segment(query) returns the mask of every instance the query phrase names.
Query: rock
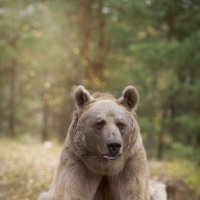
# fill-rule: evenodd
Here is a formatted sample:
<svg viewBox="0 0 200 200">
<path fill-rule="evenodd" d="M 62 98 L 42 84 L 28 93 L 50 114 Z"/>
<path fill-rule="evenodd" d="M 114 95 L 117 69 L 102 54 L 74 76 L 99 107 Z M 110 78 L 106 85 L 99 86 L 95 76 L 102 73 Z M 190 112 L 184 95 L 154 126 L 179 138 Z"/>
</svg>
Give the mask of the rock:
<svg viewBox="0 0 200 200">
<path fill-rule="evenodd" d="M 151 200 L 167 200 L 166 187 L 167 186 L 163 183 L 156 181 L 151 180 L 149 183 L 150 192 L 151 196 Z"/>
<path fill-rule="evenodd" d="M 187 186 L 182 180 L 167 180 L 166 183 L 166 188 L 167 192 L 168 200 L 199 200 L 198 196 L 196 195 L 194 191 Z"/>
</svg>

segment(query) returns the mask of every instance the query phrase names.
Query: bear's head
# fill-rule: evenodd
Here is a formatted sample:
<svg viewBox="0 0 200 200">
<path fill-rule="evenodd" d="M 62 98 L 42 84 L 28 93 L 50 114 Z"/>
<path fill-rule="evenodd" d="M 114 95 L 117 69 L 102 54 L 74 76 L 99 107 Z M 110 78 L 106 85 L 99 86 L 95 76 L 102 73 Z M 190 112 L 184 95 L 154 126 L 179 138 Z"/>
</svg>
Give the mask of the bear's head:
<svg viewBox="0 0 200 200">
<path fill-rule="evenodd" d="M 70 133 L 71 143 L 73 143 L 74 148 L 77 155 L 86 165 L 89 169 L 95 173 L 104 174 L 115 174 L 122 170 L 125 160 L 127 160 L 133 147 L 139 133 L 139 128 L 135 116 L 135 109 L 138 103 L 139 95 L 135 87 L 129 86 L 124 89 L 122 96 L 118 99 L 116 99 L 110 95 L 104 94 L 96 94 L 92 95 L 82 86 L 78 86 L 75 92 L 75 98 L 77 106 L 75 125 L 73 133 Z"/>
</svg>

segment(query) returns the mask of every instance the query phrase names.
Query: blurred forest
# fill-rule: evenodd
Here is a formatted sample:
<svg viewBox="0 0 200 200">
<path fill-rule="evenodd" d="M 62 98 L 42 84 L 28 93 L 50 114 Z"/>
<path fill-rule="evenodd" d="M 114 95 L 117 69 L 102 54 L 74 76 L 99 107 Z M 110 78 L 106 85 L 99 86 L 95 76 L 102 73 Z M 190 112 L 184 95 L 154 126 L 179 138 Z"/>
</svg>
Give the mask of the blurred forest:
<svg viewBox="0 0 200 200">
<path fill-rule="evenodd" d="M 11 1 L 7 0 L 0 0 L 0 113 L 0 136 L 15 138 L 30 136 L 45 141 L 51 138 L 58 138 L 62 141 L 66 134 L 73 108 L 72 90 L 76 85 L 82 84 L 92 91 L 109 91 L 118 97 L 125 86 L 132 84 L 138 88 L 141 95 L 141 101 L 138 110 L 138 117 L 145 143 L 150 156 L 160 159 L 166 156 L 184 156 L 200 161 L 200 15 L 200 1 L 190 0 L 117 0 L 76 0 L 72 1 L 28 0 Z"/>
<path fill-rule="evenodd" d="M 138 117 L 142 134 L 149 158 L 161 160 L 181 158 L 193 161 L 198 165 L 200 164 L 200 1 L 196 0 L 86 0 L 62 0 L 58 1 L 42 0 L 20 0 L 14 1 L 0 0 L 0 138 L 6 138 L 37 141 L 58 140 L 63 142 L 74 108 L 73 91 L 77 84 L 82 84 L 91 91 L 99 91 L 110 92 L 118 98 L 126 85 L 135 85 L 138 89 L 141 96 L 140 104 L 138 108 Z"/>
<path fill-rule="evenodd" d="M 189 0 L 146 0 L 142 1 L 120 0 L 98 0 L 52 1 L 48 0 L 40 1 L 23 0 L 13 1 L 1 0 L 0 5 L 0 115 L 0 135 L 15 138 L 25 135 L 29 135 L 44 141 L 52 137 L 60 138 L 61 142 L 66 134 L 71 118 L 73 107 L 72 91 L 76 85 L 82 84 L 92 91 L 108 91 L 119 97 L 124 86 L 132 84 L 137 86 L 141 95 L 141 101 L 138 111 L 138 116 L 146 146 L 150 151 L 152 155 L 160 159 L 168 152 L 181 153 L 200 161 L 200 11 L 200 2 Z"/>
</svg>

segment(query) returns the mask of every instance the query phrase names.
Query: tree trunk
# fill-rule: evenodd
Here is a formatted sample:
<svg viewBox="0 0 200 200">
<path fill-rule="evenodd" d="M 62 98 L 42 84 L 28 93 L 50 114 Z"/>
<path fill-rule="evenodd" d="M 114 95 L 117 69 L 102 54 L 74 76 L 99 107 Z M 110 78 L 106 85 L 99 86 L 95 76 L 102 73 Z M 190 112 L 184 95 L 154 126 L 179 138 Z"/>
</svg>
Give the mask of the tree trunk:
<svg viewBox="0 0 200 200">
<path fill-rule="evenodd" d="M 62 112 L 60 116 L 60 124 L 59 135 L 59 139 L 62 143 L 63 142 L 67 134 L 70 124 L 72 120 L 73 112 L 73 106 L 72 106 L 74 103 L 72 98 L 68 97 L 66 97 L 64 102 L 62 106 Z M 69 94 L 69 91 L 68 92 Z"/>
<path fill-rule="evenodd" d="M 8 124 L 8 133 L 9 137 L 14 138 L 16 137 L 16 94 L 17 76 L 17 61 L 16 57 L 14 57 L 11 59 L 10 66 L 10 93 L 9 106 L 8 111 L 9 109 Z M 18 36 L 16 33 L 16 36 L 15 34 L 10 42 L 10 46 L 17 52 L 17 46 Z"/>
<path fill-rule="evenodd" d="M 168 33 L 170 37 L 173 36 L 174 36 L 175 32 L 174 28 L 175 30 L 174 24 L 175 26 L 175 16 L 173 12 L 171 7 L 169 7 L 168 10 L 167 22 L 168 26 Z"/>
<path fill-rule="evenodd" d="M 82 11 L 80 17 L 80 30 L 83 36 L 82 40 L 82 42 L 83 40 L 81 53 L 84 61 L 85 61 L 85 73 L 86 83 L 87 83 L 89 87 L 91 84 L 95 85 L 103 81 L 104 79 L 104 70 L 107 51 L 106 38 L 106 21 L 104 13 L 102 12 L 104 5 L 104 0 L 100 0 L 97 2 L 97 10 L 95 10 L 93 6 L 95 2 L 92 0 L 87 0 L 85 1 L 81 1 L 81 7 Z"/>
<path fill-rule="evenodd" d="M 98 11 L 98 28 L 97 30 L 98 34 L 98 38 L 97 51 L 98 51 L 96 59 L 96 65 L 94 65 L 94 69 L 96 73 L 97 78 L 102 81 L 104 80 L 104 72 L 106 57 L 107 50 L 106 37 L 106 23 L 105 14 L 103 13 L 104 1 L 105 0 L 99 0 Z"/>
<path fill-rule="evenodd" d="M 91 60 L 91 48 L 92 34 L 93 28 L 92 30 L 93 20 L 93 8 L 92 10 L 93 1 L 91 0 L 86 0 L 84 1 L 80 1 L 80 13 L 79 17 L 80 21 L 79 27 L 80 25 L 80 30 L 82 38 L 81 37 L 82 42 L 81 51 L 81 55 L 84 61 L 85 67 L 86 72 L 85 73 L 86 79 L 89 83 L 91 78 L 90 72 Z"/>
<path fill-rule="evenodd" d="M 42 136 L 42 142 L 43 142 L 47 140 L 49 135 L 48 132 L 49 132 L 48 128 L 49 122 L 48 124 L 49 118 L 49 106 L 47 100 L 46 101 L 45 96 L 43 96 L 43 121 Z"/>
<path fill-rule="evenodd" d="M 16 136 L 16 72 L 17 74 L 16 69 L 17 71 L 16 66 L 17 64 L 16 59 L 13 59 L 11 63 L 10 78 L 10 92 L 9 107 L 9 111 L 8 128 L 8 133 L 11 138 L 15 138 Z"/>
<path fill-rule="evenodd" d="M 157 157 L 158 160 L 162 160 L 163 158 L 163 153 L 164 147 L 163 149 L 164 145 L 164 136 L 163 131 L 160 131 L 158 141 Z"/>
<path fill-rule="evenodd" d="M 162 114 L 162 118 L 161 120 L 162 126 L 162 130 L 160 130 L 158 138 L 158 142 L 157 153 L 157 158 L 158 160 L 162 160 L 163 159 L 164 151 L 164 130 L 166 130 L 166 126 L 165 121 L 169 118 L 167 110 L 167 108 L 163 108 L 164 110 Z"/>
</svg>

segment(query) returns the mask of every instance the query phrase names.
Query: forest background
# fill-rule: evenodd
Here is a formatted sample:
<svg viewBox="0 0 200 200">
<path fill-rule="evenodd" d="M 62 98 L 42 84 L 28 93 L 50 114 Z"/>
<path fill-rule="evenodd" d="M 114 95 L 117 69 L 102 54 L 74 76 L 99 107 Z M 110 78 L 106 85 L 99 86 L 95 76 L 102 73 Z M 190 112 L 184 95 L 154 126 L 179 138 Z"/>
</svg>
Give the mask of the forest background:
<svg viewBox="0 0 200 200">
<path fill-rule="evenodd" d="M 167 173 L 167 177 L 171 176 L 183 180 L 194 193 L 200 194 L 199 188 L 200 180 L 200 45 L 200 1 L 196 0 L 77 0 L 70 1 L 66 0 L 55 1 L 47 0 L 19 0 L 15 1 L 1 0 L 0 7 L 0 151 L 0 198 L 5 199 L 13 193 L 8 189 L 11 184 L 15 184 L 20 179 L 26 182 L 31 178 L 26 174 L 21 175 L 21 171 L 24 166 L 23 161 L 18 161 L 23 157 L 21 153 L 33 152 L 32 158 L 37 159 L 35 154 L 45 156 L 43 145 L 49 149 L 47 153 L 55 156 L 49 160 L 58 158 L 60 147 L 64 141 L 74 108 L 73 91 L 76 86 L 81 84 L 91 91 L 97 91 L 109 92 L 119 97 L 124 87 L 128 85 L 135 85 L 138 89 L 141 96 L 137 114 L 149 160 L 162 160 L 159 164 Z M 30 182 L 30 194 L 21 193 L 7 199 L 33 199 L 41 189 L 41 184 L 34 186 L 36 192 L 33 191 L 33 183 Z M 10 163 L 11 169 L 19 169 L 17 175 L 8 170 L 6 162 Z M 43 189 L 47 186 L 50 179 L 46 174 L 46 182 L 41 182 Z M 43 168 L 47 169 L 51 164 L 47 163 Z M 22 163 L 17 167 L 11 168 L 17 163 Z M 28 164 L 34 164 L 29 159 Z"/>
</svg>

